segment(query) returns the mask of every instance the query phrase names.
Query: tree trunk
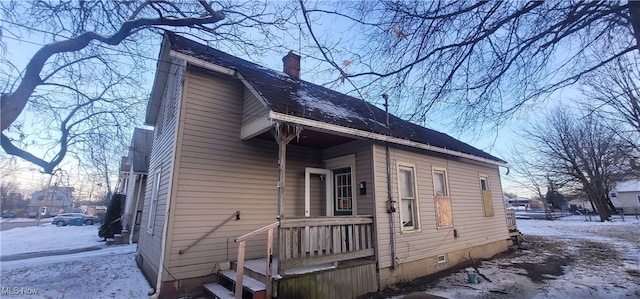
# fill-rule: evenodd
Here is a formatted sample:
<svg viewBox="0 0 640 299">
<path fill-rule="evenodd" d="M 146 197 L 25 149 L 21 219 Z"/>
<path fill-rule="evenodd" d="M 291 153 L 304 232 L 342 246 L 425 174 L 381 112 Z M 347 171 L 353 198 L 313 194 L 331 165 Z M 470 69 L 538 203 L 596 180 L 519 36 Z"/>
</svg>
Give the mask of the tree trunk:
<svg viewBox="0 0 640 299">
<path fill-rule="evenodd" d="M 636 40 L 636 46 L 640 52 L 640 2 L 638 1 L 628 1 L 627 5 L 628 5 L 629 9 L 630 21 L 632 25 L 633 29 L 633 33 Z"/>
</svg>

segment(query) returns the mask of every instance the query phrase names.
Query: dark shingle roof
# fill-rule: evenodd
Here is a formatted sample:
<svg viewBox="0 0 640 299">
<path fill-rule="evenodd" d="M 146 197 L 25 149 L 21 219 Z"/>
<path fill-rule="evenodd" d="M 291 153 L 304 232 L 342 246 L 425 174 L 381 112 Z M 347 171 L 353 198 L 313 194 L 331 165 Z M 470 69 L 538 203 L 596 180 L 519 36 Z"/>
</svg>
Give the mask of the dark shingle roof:
<svg viewBox="0 0 640 299">
<path fill-rule="evenodd" d="M 260 95 L 267 104 L 269 109 L 275 112 L 301 117 L 322 122 L 408 140 L 504 163 L 506 162 L 485 152 L 447 135 L 412 123 L 390 115 L 390 128 L 385 127 L 386 117 L 386 112 L 367 102 L 302 80 L 294 80 L 283 72 L 275 71 L 198 43 L 167 31 L 166 36 L 170 44 L 171 50 L 214 64 L 228 68 L 237 70 Z"/>
</svg>

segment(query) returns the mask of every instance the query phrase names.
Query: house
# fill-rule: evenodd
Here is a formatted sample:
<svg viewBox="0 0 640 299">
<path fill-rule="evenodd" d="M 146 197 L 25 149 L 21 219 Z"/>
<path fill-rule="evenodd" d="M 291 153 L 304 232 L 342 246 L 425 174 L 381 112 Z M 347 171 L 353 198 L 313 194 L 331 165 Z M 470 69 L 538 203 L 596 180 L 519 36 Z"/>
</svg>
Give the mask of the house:
<svg viewBox="0 0 640 299">
<path fill-rule="evenodd" d="M 508 208 L 509 207 L 517 210 L 540 209 L 544 209 L 545 207 L 543 202 L 537 199 L 533 199 L 522 197 L 514 196 L 516 197 L 510 198 L 505 197 L 504 201 Z"/>
<path fill-rule="evenodd" d="M 140 128 L 135 128 L 133 134 L 132 139 L 127 156 L 122 158 L 121 163 L 118 189 L 118 193 L 125 195 L 125 202 L 123 211 L 122 222 L 123 226 L 122 239 L 130 243 L 137 243 L 140 229 L 141 218 L 144 196 L 145 194 L 151 148 L 151 144 L 153 139 L 153 131 Z"/>
<path fill-rule="evenodd" d="M 153 90 L 147 108 L 145 124 L 155 126 L 137 255 L 138 265 L 155 288 L 153 297 L 175 297 L 202 291 L 203 286 L 211 292 L 235 292 L 236 297 L 252 293 L 258 297 L 297 298 L 350 298 L 380 289 L 395 283 L 434 273 L 474 258 L 487 258 L 506 250 L 511 241 L 509 231 L 516 224 L 513 216 L 508 228 L 498 167 L 507 167 L 506 162 L 449 136 L 402 120 L 366 102 L 313 84 L 300 79 L 300 56 L 290 52 L 284 59 L 284 72 L 274 71 L 167 32 L 162 43 Z"/>
<path fill-rule="evenodd" d="M 626 213 L 636 214 L 640 214 L 640 180 L 631 180 L 627 181 L 616 182 L 614 187 L 610 194 L 610 198 L 614 206 L 618 209 L 622 209 Z"/>
<path fill-rule="evenodd" d="M 62 187 L 55 185 L 33 193 L 30 200 L 28 208 L 30 215 L 37 215 L 38 211 L 41 211 L 41 216 L 54 216 L 60 213 L 68 212 L 71 210 L 73 203 L 73 197 L 74 187 Z"/>
</svg>

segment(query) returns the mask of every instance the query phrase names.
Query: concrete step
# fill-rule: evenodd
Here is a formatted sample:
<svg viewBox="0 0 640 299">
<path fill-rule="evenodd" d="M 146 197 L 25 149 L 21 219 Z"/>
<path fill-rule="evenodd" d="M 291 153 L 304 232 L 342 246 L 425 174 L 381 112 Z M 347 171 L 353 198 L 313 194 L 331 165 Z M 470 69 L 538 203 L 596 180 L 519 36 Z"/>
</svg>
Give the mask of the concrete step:
<svg viewBox="0 0 640 299">
<path fill-rule="evenodd" d="M 216 298 L 221 299 L 235 299 L 234 293 L 223 286 L 217 283 L 208 283 L 203 285 L 206 291 L 212 295 Z"/>
</svg>

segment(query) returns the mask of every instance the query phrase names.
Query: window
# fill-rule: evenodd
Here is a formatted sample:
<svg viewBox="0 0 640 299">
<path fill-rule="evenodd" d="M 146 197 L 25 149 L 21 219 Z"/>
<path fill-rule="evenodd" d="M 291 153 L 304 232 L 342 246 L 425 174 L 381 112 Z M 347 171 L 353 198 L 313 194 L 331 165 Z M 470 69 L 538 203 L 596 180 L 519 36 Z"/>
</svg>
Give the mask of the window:
<svg viewBox="0 0 640 299">
<path fill-rule="evenodd" d="M 447 189 L 445 171 L 443 170 L 434 170 L 433 174 L 434 178 L 434 191 L 436 196 L 448 196 L 448 192 Z"/>
<path fill-rule="evenodd" d="M 482 201 L 483 202 L 484 214 L 485 217 L 489 217 L 494 216 L 493 201 L 492 203 L 491 193 L 489 187 L 488 176 L 484 175 L 480 175 L 480 185 Z"/>
<path fill-rule="evenodd" d="M 65 200 L 63 199 L 65 198 L 61 195 L 57 195 L 59 196 L 56 196 L 56 200 L 61 201 Z"/>
<path fill-rule="evenodd" d="M 37 198 L 37 200 L 42 201 L 44 200 L 44 196 L 43 195 L 39 195 Z"/>
<path fill-rule="evenodd" d="M 613 191 L 610 195 L 611 198 L 616 198 L 617 196 L 618 195 L 614 192 Z"/>
<path fill-rule="evenodd" d="M 151 199 L 149 209 L 149 213 L 147 227 L 147 231 L 152 234 L 155 223 L 156 211 L 157 213 L 158 196 L 160 184 L 161 173 L 161 169 L 158 169 L 153 178 L 153 184 L 151 192 Z"/>
<path fill-rule="evenodd" d="M 640 195 L 637 196 L 637 198 L 640 205 Z"/>
<path fill-rule="evenodd" d="M 398 189 L 400 201 L 400 218 L 403 230 L 414 230 L 419 229 L 418 204 L 415 180 L 415 166 L 400 165 L 398 169 Z"/>
<path fill-rule="evenodd" d="M 344 168 L 342 169 L 334 170 L 334 189 L 335 195 L 335 215 L 352 215 L 352 181 L 351 168 Z"/>
<path fill-rule="evenodd" d="M 436 215 L 437 227 L 448 227 L 453 226 L 452 206 L 451 199 L 449 194 L 446 171 L 445 169 L 437 168 L 433 168 L 433 174 L 434 194 L 436 209 Z"/>
</svg>

